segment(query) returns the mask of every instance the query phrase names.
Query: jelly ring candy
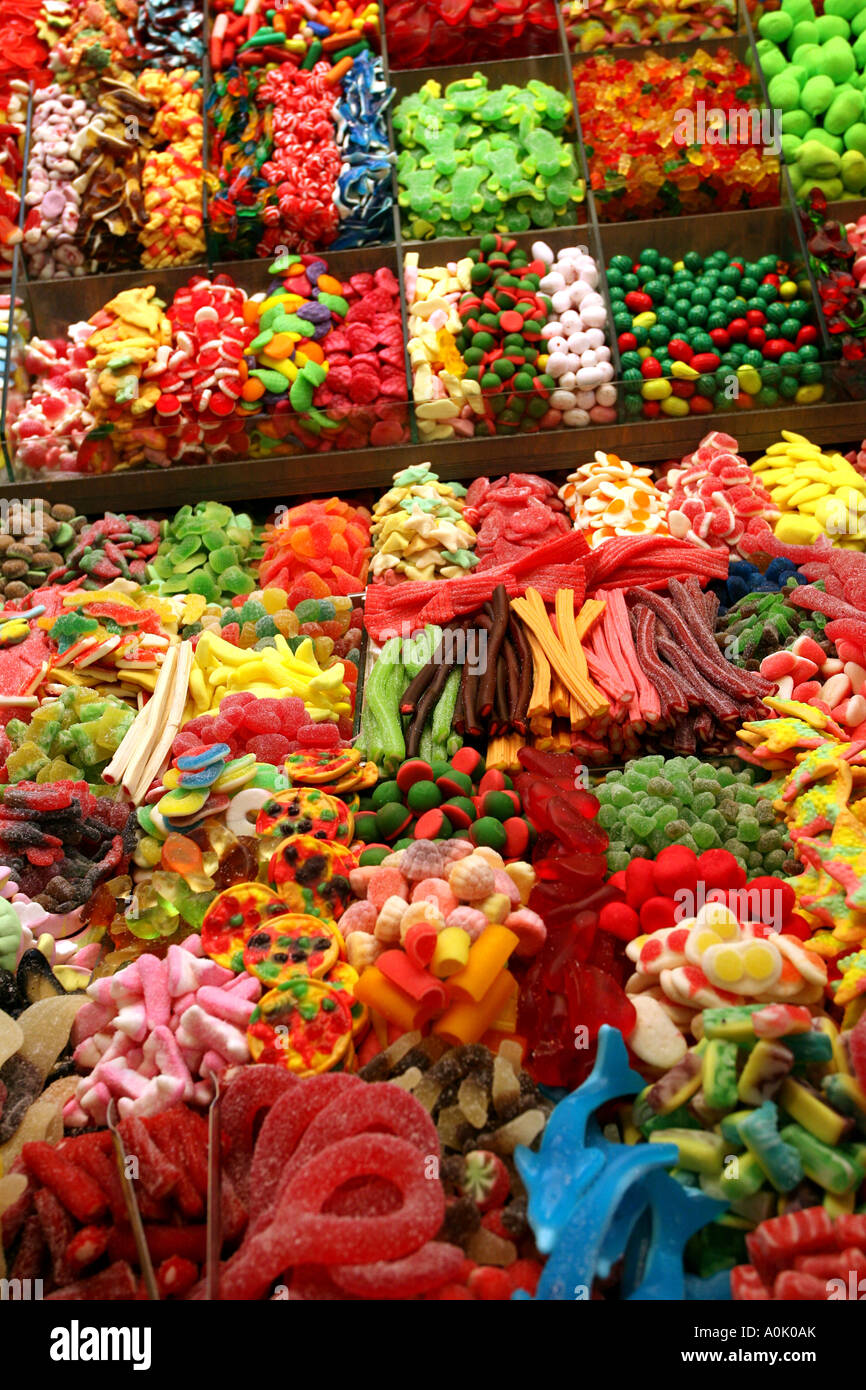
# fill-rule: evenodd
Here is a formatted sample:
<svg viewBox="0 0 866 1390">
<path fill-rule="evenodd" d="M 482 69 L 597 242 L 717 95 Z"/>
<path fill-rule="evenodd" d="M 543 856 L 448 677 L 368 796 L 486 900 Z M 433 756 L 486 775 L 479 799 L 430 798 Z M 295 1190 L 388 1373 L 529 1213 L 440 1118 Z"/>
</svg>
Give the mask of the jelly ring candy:
<svg viewBox="0 0 866 1390">
<path fill-rule="evenodd" d="M 253 1061 L 279 1065 L 302 1078 L 331 1070 L 346 1059 L 352 1042 L 353 1022 L 349 1001 L 345 991 L 336 989 L 322 980 L 303 977 L 296 977 L 269 991 L 261 998 L 251 1017 L 246 1035 Z"/>
<path fill-rule="evenodd" d="M 349 882 L 349 875 L 357 866 L 357 859 L 347 849 L 333 842 L 321 841 L 310 835 L 289 836 L 279 844 L 271 857 L 268 867 L 268 881 L 274 887 L 289 911 L 337 920 L 355 897 Z"/>
<path fill-rule="evenodd" d="M 201 810 L 207 801 L 208 795 L 207 789 L 186 788 L 178 788 L 166 793 L 157 804 L 157 808 L 162 817 L 176 820 L 195 815 Z"/>
<path fill-rule="evenodd" d="M 361 758 L 360 749 L 348 748 L 335 753 L 326 751 L 289 754 L 285 760 L 285 770 L 293 784 L 306 785 L 322 785 L 336 781 L 357 768 Z"/>
<path fill-rule="evenodd" d="M 224 761 L 230 754 L 230 748 L 228 744 L 222 743 L 216 743 L 210 745 L 200 753 L 183 755 L 177 759 L 177 767 L 182 771 L 200 771 L 214 763 Z"/>
<path fill-rule="evenodd" d="M 338 841 L 346 845 L 351 842 L 354 830 L 354 818 L 343 801 L 318 788 L 297 788 L 277 794 L 261 808 L 256 823 L 256 834 L 281 838 L 297 834 L 308 834 L 319 840 Z"/>
<path fill-rule="evenodd" d="M 358 1038 L 365 1030 L 369 1022 L 369 1010 L 367 1005 L 354 998 L 354 987 L 359 978 L 359 973 L 347 961 L 337 960 L 327 973 L 326 981 L 336 989 L 345 991 L 349 997 L 351 1011 L 353 1019 L 353 1037 Z"/>
<path fill-rule="evenodd" d="M 285 914 L 285 902 L 265 886 L 254 882 L 243 882 L 221 891 L 209 906 L 202 922 L 201 935 L 202 947 L 206 954 L 218 964 L 239 972 L 243 969 L 243 950 L 247 940 L 264 921 Z"/>
<path fill-rule="evenodd" d="M 752 995 L 765 994 L 776 983 L 782 972 L 782 956 L 773 943 L 767 940 L 746 939 L 742 941 L 727 941 L 712 945 L 705 951 L 701 961 L 701 966 L 712 986 L 737 994 Z"/>
<path fill-rule="evenodd" d="M 320 919 L 302 914 L 286 914 L 257 928 L 247 940 L 243 952 L 243 967 L 269 988 L 274 988 L 295 976 L 322 977 L 338 961 L 340 949 L 340 939 L 334 929 Z"/>
</svg>

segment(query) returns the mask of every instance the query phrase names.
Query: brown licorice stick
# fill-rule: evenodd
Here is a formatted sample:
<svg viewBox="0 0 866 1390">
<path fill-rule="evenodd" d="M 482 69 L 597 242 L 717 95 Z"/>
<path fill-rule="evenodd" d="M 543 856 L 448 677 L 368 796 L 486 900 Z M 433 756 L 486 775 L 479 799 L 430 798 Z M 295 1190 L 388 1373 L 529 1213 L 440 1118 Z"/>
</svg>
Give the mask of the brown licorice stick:
<svg viewBox="0 0 866 1390">
<path fill-rule="evenodd" d="M 477 710 L 477 696 L 480 677 L 476 671 L 467 670 L 464 685 L 464 708 L 465 730 L 467 734 L 479 735 L 482 731 L 482 727 L 479 721 Z M 489 633 L 492 625 L 492 619 L 483 613 L 479 613 L 467 626 L 469 630 L 474 629 L 483 629 Z"/>
<path fill-rule="evenodd" d="M 464 689 L 467 672 L 465 660 L 461 667 L 460 682 L 455 707 L 453 725 L 456 732 L 463 735 L 465 731 L 464 698 Z"/>
<path fill-rule="evenodd" d="M 520 621 L 511 610 L 509 618 L 509 635 L 518 661 L 519 675 L 518 696 L 511 722 L 517 731 L 525 734 L 527 713 L 533 685 L 533 663 L 531 651 Z"/>
<path fill-rule="evenodd" d="M 430 660 L 410 683 L 400 700 L 400 714 L 413 714 L 417 703 L 433 679 L 442 663 L 446 639 L 445 634 L 452 631 L 458 630 L 449 625 L 442 630 L 443 634 Z M 447 639 L 449 647 L 453 652 L 453 638 Z"/>
<path fill-rule="evenodd" d="M 495 693 L 496 671 L 500 649 L 507 629 L 509 613 L 509 600 L 505 586 L 500 584 L 495 589 L 492 598 L 493 613 L 494 617 L 487 646 L 487 657 L 485 670 L 479 681 L 477 701 L 478 714 L 482 717 L 487 717 L 493 707 Z"/>
<path fill-rule="evenodd" d="M 518 656 L 510 638 L 507 634 L 503 644 L 502 652 L 506 675 L 507 700 L 506 711 L 506 728 L 515 728 L 515 718 L 518 711 L 520 687 L 520 672 Z"/>
<path fill-rule="evenodd" d="M 454 663 L 453 659 L 449 661 L 443 660 L 417 704 L 406 736 L 406 758 L 417 757 L 422 732 L 433 709 L 441 694 Z"/>
<path fill-rule="evenodd" d="M 510 725 L 508 690 L 508 678 L 505 654 L 505 640 L 503 642 L 497 663 L 494 702 L 494 706 L 491 712 L 491 720 L 496 717 L 496 732 L 504 732 Z"/>
</svg>

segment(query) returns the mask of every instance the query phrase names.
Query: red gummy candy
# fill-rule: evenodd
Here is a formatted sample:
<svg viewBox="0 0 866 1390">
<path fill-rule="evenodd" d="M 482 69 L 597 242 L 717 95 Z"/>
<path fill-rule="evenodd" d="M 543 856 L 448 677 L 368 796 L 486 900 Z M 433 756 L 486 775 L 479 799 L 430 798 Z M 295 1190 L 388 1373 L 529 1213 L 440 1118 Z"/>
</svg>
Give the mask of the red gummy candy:
<svg viewBox="0 0 866 1390">
<path fill-rule="evenodd" d="M 108 1204 L 101 1188 L 90 1176 L 72 1163 L 52 1145 L 42 1141 L 25 1143 L 20 1154 L 28 1171 L 53 1193 L 70 1213 L 83 1224 L 90 1224 L 106 1212 Z"/>
<path fill-rule="evenodd" d="M 246 751 L 254 754 L 257 762 L 270 763 L 276 766 L 282 762 L 290 751 L 290 740 L 280 733 L 260 734 L 247 740 Z"/>
<path fill-rule="evenodd" d="M 377 1262 L 370 1264 L 331 1266 L 330 1273 L 333 1282 L 343 1291 L 365 1299 L 402 1300 L 428 1292 L 458 1277 L 462 1270 L 464 1262 L 463 1251 L 458 1247 L 441 1242 L 430 1241 L 415 1252 L 399 1260 Z"/>
<path fill-rule="evenodd" d="M 224 1169 L 230 1176 L 239 1195 L 246 1201 L 249 1189 L 250 1171 L 256 1126 L 262 1112 L 272 1107 L 296 1078 L 283 1067 L 261 1064 L 239 1070 L 227 1088 L 221 1102 L 220 1119 L 221 1136 L 226 1148 Z"/>
<path fill-rule="evenodd" d="M 340 735 L 336 724 L 329 722 L 322 722 L 299 727 L 297 734 L 297 741 L 302 747 L 321 748 L 337 748 L 340 743 Z"/>
</svg>

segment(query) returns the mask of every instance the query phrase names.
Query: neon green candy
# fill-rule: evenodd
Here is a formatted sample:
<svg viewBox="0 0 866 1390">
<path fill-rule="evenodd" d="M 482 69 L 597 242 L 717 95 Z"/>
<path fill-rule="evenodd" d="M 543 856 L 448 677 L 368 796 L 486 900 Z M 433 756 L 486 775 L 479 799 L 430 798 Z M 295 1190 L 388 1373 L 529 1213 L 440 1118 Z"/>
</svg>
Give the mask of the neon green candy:
<svg viewBox="0 0 866 1390">
<path fill-rule="evenodd" d="M 835 84 L 832 78 L 823 74 L 809 79 L 800 95 L 800 100 L 803 108 L 814 117 L 828 109 L 834 99 L 835 91 Z"/>
</svg>

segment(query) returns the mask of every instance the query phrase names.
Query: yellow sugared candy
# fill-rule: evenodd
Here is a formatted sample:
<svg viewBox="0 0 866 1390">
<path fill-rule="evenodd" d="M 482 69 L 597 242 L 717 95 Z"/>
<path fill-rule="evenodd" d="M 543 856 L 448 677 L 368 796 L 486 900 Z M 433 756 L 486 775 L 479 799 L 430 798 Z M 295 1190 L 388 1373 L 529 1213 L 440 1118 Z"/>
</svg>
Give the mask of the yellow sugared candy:
<svg viewBox="0 0 866 1390">
<path fill-rule="evenodd" d="M 189 689 L 191 700 L 188 704 L 186 720 L 203 713 L 216 713 L 223 697 L 228 693 L 246 691 L 260 698 L 301 697 L 313 721 L 335 720 L 351 713 L 350 693 L 343 680 L 344 666 L 339 662 L 324 670 L 317 662 L 312 640 L 304 637 L 294 654 L 283 636 L 275 635 L 272 646 L 260 651 L 234 646 L 207 628 L 200 635 L 190 676 Z"/>
<path fill-rule="evenodd" d="M 803 436 L 783 429 L 781 441 L 770 446 L 765 455 L 752 465 L 781 513 L 774 529 L 777 539 L 787 544 L 809 545 L 825 534 L 838 545 L 848 548 L 863 549 L 866 545 L 866 480 L 839 452 L 824 453 Z"/>
</svg>

